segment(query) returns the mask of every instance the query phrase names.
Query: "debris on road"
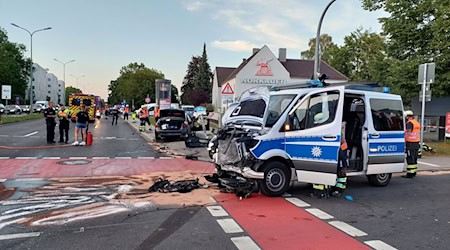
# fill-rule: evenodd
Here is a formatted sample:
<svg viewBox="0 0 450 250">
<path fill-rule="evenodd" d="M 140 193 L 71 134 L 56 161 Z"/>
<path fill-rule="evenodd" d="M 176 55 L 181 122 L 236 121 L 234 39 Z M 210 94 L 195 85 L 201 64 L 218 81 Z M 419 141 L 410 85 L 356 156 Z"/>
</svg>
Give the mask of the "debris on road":
<svg viewBox="0 0 450 250">
<path fill-rule="evenodd" d="M 191 180 L 180 180 L 175 182 L 171 184 L 168 180 L 162 179 L 160 177 L 159 181 L 155 182 L 148 190 L 150 192 L 173 192 L 186 193 L 190 192 L 195 189 L 197 189 L 203 186 L 204 185 L 199 184 L 199 180 L 198 178 Z"/>
</svg>

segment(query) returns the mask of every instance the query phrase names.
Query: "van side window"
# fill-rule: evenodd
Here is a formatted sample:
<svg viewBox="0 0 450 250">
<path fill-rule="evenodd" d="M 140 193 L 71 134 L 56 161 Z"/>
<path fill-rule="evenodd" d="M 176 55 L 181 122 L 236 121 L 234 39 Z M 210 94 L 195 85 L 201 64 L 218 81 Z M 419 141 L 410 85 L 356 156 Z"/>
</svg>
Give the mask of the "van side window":
<svg viewBox="0 0 450 250">
<path fill-rule="evenodd" d="M 320 126 L 331 123 L 334 121 L 336 114 L 339 98 L 339 93 L 334 91 L 330 91 L 310 96 L 306 101 L 305 99 L 299 107 L 291 114 L 291 118 L 292 130 L 301 130 L 315 127 Z"/>
<path fill-rule="evenodd" d="M 403 131 L 403 111 L 401 100 L 372 99 L 370 99 L 371 110 L 374 128 L 378 131 Z"/>
</svg>

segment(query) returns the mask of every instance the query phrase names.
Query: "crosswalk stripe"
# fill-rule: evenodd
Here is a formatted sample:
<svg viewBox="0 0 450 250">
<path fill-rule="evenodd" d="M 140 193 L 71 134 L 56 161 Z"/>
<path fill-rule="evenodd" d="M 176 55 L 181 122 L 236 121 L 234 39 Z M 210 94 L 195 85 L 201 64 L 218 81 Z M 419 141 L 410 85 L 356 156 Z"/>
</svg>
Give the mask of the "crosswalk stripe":
<svg viewBox="0 0 450 250">
<path fill-rule="evenodd" d="M 356 237 L 367 236 L 367 233 L 364 232 L 344 222 L 340 221 L 331 221 L 328 223 L 337 228 L 351 236 Z"/>
<path fill-rule="evenodd" d="M 365 241 L 364 243 L 368 245 L 376 250 L 395 250 L 397 249 L 393 247 L 382 241 L 378 240 L 373 240 L 369 241 Z"/>
<path fill-rule="evenodd" d="M 319 218 L 320 219 L 325 219 L 323 220 L 330 219 L 334 218 L 334 217 L 326 213 L 319 209 L 313 208 L 309 209 L 306 209 L 306 211 Z"/>
<path fill-rule="evenodd" d="M 218 217 L 228 216 L 228 213 L 220 206 L 208 206 L 207 208 L 209 212 L 210 212 L 212 216 L 217 217 Z"/>
<path fill-rule="evenodd" d="M 218 219 L 217 221 L 222 228 L 225 232 L 226 233 L 239 233 L 243 232 L 242 228 L 232 219 Z"/>
<path fill-rule="evenodd" d="M 0 235 L 0 240 L 18 239 L 19 238 L 37 237 L 40 236 L 41 232 L 33 232 L 29 233 L 20 233 L 14 234 Z"/>
<path fill-rule="evenodd" d="M 298 207 L 308 207 L 311 205 L 307 203 L 298 198 L 285 198 L 287 201 L 293 204 Z"/>
<path fill-rule="evenodd" d="M 239 250 L 256 250 L 260 249 L 256 244 L 250 237 L 246 236 L 241 236 L 243 237 L 235 237 L 231 238 L 232 241 Z"/>
</svg>

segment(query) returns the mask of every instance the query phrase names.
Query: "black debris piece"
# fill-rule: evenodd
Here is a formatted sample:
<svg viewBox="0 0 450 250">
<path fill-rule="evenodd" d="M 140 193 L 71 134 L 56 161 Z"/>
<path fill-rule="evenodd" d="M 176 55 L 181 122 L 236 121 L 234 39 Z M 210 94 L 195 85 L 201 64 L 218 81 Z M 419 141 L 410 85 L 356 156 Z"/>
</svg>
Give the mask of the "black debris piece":
<svg viewBox="0 0 450 250">
<path fill-rule="evenodd" d="M 199 184 L 199 179 L 197 178 L 194 180 L 185 180 L 177 181 L 171 184 L 168 180 L 159 178 L 161 179 L 154 184 L 147 190 L 150 192 L 175 192 L 186 193 L 190 192 L 195 189 L 197 189 L 203 186 L 204 185 Z"/>
<path fill-rule="evenodd" d="M 162 192 L 162 191 L 166 186 L 170 184 L 170 182 L 168 180 L 159 178 L 159 181 L 155 182 L 148 190 L 150 192 Z"/>
</svg>

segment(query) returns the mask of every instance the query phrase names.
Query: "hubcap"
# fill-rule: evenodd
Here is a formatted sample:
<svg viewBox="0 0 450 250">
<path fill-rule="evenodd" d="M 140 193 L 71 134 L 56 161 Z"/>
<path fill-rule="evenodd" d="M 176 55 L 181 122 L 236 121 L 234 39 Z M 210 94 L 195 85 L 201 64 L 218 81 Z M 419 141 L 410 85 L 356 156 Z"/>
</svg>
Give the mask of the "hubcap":
<svg viewBox="0 0 450 250">
<path fill-rule="evenodd" d="M 273 191 L 277 191 L 281 190 L 284 185 L 285 181 L 285 176 L 283 172 L 279 169 L 272 169 L 267 173 L 266 180 L 266 184 L 269 189 Z"/>
<path fill-rule="evenodd" d="M 389 179 L 389 174 L 379 174 L 378 173 L 377 178 L 380 182 L 384 182 L 387 181 L 388 177 Z"/>
</svg>

